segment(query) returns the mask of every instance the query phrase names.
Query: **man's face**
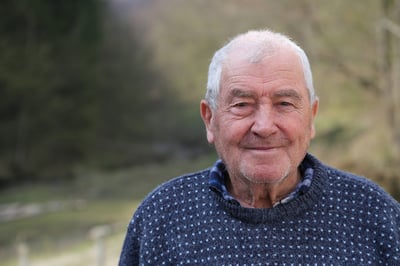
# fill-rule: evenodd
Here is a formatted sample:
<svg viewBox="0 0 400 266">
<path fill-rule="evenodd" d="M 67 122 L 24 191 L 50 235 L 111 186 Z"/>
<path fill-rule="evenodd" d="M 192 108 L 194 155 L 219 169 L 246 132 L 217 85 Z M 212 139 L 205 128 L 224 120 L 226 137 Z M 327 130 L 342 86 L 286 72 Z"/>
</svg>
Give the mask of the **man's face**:
<svg viewBox="0 0 400 266">
<path fill-rule="evenodd" d="M 201 104 L 201 114 L 206 126 L 208 142 L 213 143 L 220 158 L 225 162 L 229 175 L 255 183 L 278 183 L 290 176 L 297 175 L 298 167 L 304 157 L 310 142 L 315 134 L 313 122 L 318 106 L 317 100 L 311 105 L 306 87 L 301 63 L 299 58 L 294 52 L 281 50 L 272 56 L 266 57 L 258 63 L 250 63 L 237 56 L 233 56 L 225 63 L 222 71 L 220 92 L 217 101 L 217 109 L 213 110 L 204 100 Z"/>
</svg>

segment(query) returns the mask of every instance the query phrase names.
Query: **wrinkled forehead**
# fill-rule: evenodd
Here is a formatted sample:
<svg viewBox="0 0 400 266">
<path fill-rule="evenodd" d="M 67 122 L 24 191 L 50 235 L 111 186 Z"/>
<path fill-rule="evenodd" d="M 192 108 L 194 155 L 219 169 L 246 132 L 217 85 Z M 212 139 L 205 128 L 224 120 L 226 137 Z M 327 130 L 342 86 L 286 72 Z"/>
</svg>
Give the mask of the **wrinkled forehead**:
<svg viewBox="0 0 400 266">
<path fill-rule="evenodd" d="M 263 53 L 255 62 L 252 57 L 250 59 L 245 55 L 241 49 L 235 50 L 231 49 L 231 55 L 228 56 L 221 73 L 221 91 L 227 93 L 232 86 L 237 87 L 243 86 L 248 83 L 252 86 L 259 86 L 267 88 L 277 88 L 277 86 L 283 86 L 289 88 L 295 88 L 308 99 L 308 92 L 301 60 L 297 53 L 292 49 L 284 49 L 281 46 L 270 53 Z"/>
</svg>

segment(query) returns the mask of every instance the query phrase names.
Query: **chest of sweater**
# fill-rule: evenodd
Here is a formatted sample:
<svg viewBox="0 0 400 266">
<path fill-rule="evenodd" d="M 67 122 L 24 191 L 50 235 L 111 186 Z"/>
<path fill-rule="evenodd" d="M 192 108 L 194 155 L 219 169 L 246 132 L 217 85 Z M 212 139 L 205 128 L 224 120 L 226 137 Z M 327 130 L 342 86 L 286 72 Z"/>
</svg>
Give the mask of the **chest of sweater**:
<svg viewBox="0 0 400 266">
<path fill-rule="evenodd" d="M 202 265 L 206 264 L 215 265 L 245 265 L 267 265 L 314 264 L 322 261 L 328 265 L 364 265 L 380 263 L 374 260 L 378 257 L 377 240 L 371 237 L 371 228 L 363 226 L 355 219 L 342 219 L 341 214 L 334 211 L 312 211 L 306 212 L 295 220 L 283 218 L 274 222 L 251 224 L 238 219 L 233 219 L 228 213 L 208 206 L 203 210 L 195 205 L 191 209 L 183 208 L 175 211 L 151 224 L 152 228 L 142 239 L 145 244 L 141 253 L 143 260 L 156 265 L 168 264 L 179 265 Z M 260 260 L 265 263 L 259 264 Z"/>
</svg>

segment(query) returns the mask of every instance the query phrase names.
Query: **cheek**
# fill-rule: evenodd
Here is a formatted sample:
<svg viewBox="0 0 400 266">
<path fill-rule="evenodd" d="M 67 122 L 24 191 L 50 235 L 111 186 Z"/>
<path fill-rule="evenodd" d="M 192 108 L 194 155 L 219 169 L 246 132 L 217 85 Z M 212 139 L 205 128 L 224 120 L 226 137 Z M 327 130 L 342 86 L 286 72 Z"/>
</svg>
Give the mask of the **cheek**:
<svg viewBox="0 0 400 266">
<path fill-rule="evenodd" d="M 289 119 L 285 118 L 283 122 L 278 124 L 280 126 L 278 126 L 286 137 L 293 141 L 298 142 L 307 142 L 313 137 L 314 133 L 314 129 L 312 123 L 308 120 L 300 117 L 296 117 L 292 119 Z"/>
<path fill-rule="evenodd" d="M 245 124 L 238 121 L 224 120 L 218 124 L 214 124 L 212 132 L 208 135 L 212 136 L 213 143 L 220 149 L 230 149 L 229 146 L 235 146 L 239 145 L 239 144 L 246 134 L 249 128 Z"/>
<path fill-rule="evenodd" d="M 239 140 L 244 137 L 251 127 L 251 123 L 250 123 L 244 119 L 240 120 L 228 120 L 221 124 L 221 129 L 223 129 L 219 132 L 223 135 L 225 139 L 233 141 L 238 140 Z"/>
</svg>

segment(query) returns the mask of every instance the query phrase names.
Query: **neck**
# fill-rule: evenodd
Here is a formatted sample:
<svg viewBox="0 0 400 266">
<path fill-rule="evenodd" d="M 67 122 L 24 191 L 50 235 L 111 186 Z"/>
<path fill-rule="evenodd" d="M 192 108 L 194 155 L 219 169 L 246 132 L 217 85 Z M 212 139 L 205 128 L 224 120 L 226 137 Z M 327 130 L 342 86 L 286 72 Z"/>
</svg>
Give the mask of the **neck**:
<svg viewBox="0 0 400 266">
<path fill-rule="evenodd" d="M 302 178 L 300 174 L 297 170 L 296 174 L 284 178 L 281 182 L 272 184 L 267 184 L 253 183 L 243 178 L 239 179 L 231 178 L 227 184 L 228 190 L 235 199 L 238 200 L 241 206 L 249 208 L 272 208 L 274 204 L 278 202 L 284 198 L 293 191 Z"/>
</svg>

